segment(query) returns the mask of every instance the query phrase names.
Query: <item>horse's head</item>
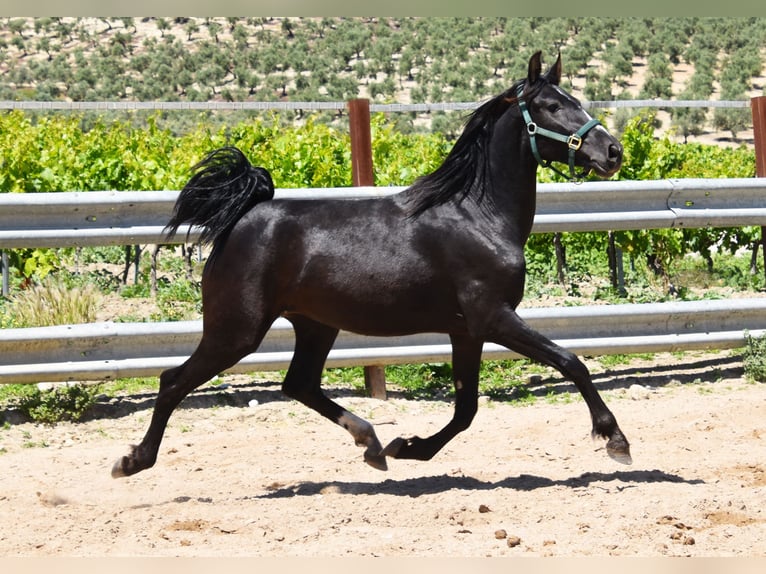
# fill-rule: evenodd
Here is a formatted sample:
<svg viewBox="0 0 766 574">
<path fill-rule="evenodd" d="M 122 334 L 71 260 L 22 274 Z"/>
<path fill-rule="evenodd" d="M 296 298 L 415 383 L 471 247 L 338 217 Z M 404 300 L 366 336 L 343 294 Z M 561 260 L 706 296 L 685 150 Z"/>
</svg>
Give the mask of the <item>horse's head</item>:
<svg viewBox="0 0 766 574">
<path fill-rule="evenodd" d="M 530 58 L 527 79 L 520 86 L 516 95 L 524 118 L 531 147 L 537 161 L 546 168 L 553 161 L 569 164 L 570 178 L 574 179 L 592 170 L 602 177 L 610 177 L 620 169 L 623 150 L 621 144 L 598 121 L 593 119 L 582 107 L 578 100 L 560 88 L 561 66 L 560 53 L 554 66 L 545 74 L 541 74 L 541 53 L 537 52 Z M 576 174 L 575 165 L 584 169 L 583 174 Z"/>
</svg>

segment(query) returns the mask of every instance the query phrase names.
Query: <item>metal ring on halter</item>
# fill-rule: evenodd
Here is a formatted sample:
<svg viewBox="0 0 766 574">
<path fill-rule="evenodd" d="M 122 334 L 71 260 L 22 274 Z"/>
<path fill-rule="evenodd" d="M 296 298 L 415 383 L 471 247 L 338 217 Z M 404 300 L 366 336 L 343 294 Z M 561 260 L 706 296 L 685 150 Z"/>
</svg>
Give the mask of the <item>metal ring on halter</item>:
<svg viewBox="0 0 766 574">
<path fill-rule="evenodd" d="M 582 145 L 583 139 L 577 134 L 571 134 L 568 139 L 567 144 L 570 149 L 571 150 L 575 151 L 579 150 Z"/>
</svg>

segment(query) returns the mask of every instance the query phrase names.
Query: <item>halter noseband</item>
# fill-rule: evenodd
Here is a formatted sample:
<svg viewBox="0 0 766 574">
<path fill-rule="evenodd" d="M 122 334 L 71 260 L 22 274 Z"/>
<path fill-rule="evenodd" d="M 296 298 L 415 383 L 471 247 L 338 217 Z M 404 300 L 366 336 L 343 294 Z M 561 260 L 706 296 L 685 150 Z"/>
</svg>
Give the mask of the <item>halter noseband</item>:
<svg viewBox="0 0 766 574">
<path fill-rule="evenodd" d="M 588 171 L 576 173 L 574 161 L 576 151 L 580 149 L 583 138 L 589 130 L 598 125 L 602 125 L 598 119 L 591 119 L 571 135 L 564 135 L 539 126 L 532 120 L 525 101 L 522 97 L 523 86 L 519 86 L 517 92 L 517 99 L 529 136 L 532 152 L 538 164 L 545 168 L 549 168 L 563 177 L 568 178 L 571 182 L 583 179 Z M 552 165 L 552 161 L 546 161 L 539 155 L 536 139 L 537 134 L 567 144 L 569 150 L 568 156 L 569 176 Z"/>
</svg>

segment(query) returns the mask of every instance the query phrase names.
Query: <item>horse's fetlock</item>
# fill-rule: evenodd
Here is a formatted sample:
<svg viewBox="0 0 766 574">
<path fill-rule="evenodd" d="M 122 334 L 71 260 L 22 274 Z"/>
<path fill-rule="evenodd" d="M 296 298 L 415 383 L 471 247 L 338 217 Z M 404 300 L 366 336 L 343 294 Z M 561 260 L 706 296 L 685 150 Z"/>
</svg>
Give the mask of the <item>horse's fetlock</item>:
<svg viewBox="0 0 766 574">
<path fill-rule="evenodd" d="M 607 411 L 607 412 L 599 414 L 593 417 L 593 432 L 605 438 L 611 438 L 617 427 L 617 423 L 615 417 L 611 412 Z"/>
</svg>

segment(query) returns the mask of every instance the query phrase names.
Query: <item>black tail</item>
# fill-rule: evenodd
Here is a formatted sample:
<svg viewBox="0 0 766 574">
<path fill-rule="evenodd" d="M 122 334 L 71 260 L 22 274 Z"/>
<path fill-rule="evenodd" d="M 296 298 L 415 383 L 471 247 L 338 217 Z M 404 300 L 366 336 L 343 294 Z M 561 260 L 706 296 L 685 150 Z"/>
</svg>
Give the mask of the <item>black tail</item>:
<svg viewBox="0 0 766 574">
<path fill-rule="evenodd" d="M 211 152 L 200 162 L 192 168 L 194 174 L 183 188 L 176 202 L 172 216 L 164 231 L 167 238 L 172 238 L 182 224 L 189 224 L 202 229 L 200 239 L 202 243 L 212 243 L 215 248 L 225 239 L 239 219 L 257 203 L 272 199 L 274 194 L 274 186 L 271 176 L 265 168 L 252 166 L 243 153 L 235 147 L 224 147 Z"/>
</svg>

